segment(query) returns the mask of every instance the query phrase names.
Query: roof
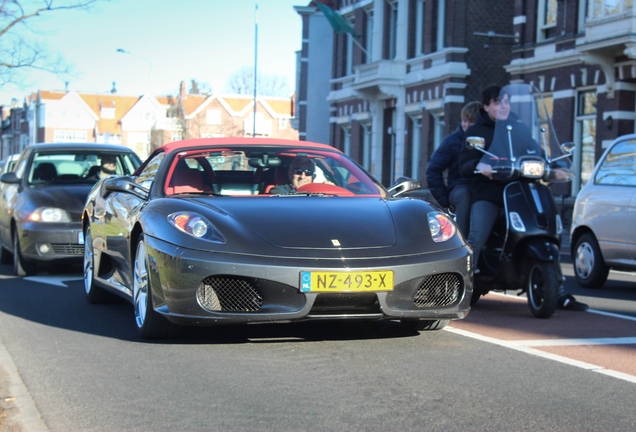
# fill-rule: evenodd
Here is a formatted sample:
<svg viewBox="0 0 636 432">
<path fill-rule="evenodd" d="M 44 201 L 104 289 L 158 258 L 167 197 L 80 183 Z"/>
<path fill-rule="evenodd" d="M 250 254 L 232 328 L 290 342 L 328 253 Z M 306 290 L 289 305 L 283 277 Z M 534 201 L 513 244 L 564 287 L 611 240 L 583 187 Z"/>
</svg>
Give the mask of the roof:
<svg viewBox="0 0 636 432">
<path fill-rule="evenodd" d="M 246 96 L 232 95 L 221 95 L 220 98 L 224 100 L 229 107 L 236 113 L 240 112 L 251 103 L 253 102 L 253 97 Z"/>
<path fill-rule="evenodd" d="M 160 147 L 157 151 L 165 151 L 166 153 L 185 148 L 207 147 L 236 145 L 252 145 L 284 146 L 307 147 L 325 149 L 336 151 L 338 150 L 329 145 L 304 141 L 278 139 L 260 138 L 216 138 L 194 139 L 171 142 Z"/>
<path fill-rule="evenodd" d="M 271 99 L 263 98 L 264 100 L 276 114 L 281 115 L 291 115 L 292 107 L 292 103 L 290 99 Z"/>
<path fill-rule="evenodd" d="M 124 146 L 111 144 L 89 143 L 39 143 L 30 145 L 26 148 L 31 148 L 37 151 L 40 150 L 84 150 L 82 149 L 90 150 L 115 151 L 129 153 L 134 153 L 132 150 Z"/>
<path fill-rule="evenodd" d="M 200 106 L 204 103 L 208 96 L 204 96 L 194 95 L 189 94 L 183 100 L 183 105 L 186 116 L 191 114 Z"/>
<path fill-rule="evenodd" d="M 40 91 L 39 93 L 41 101 L 42 100 L 59 100 L 63 98 L 67 93 L 68 92 L 47 91 Z"/>
<path fill-rule="evenodd" d="M 117 134 L 121 133 L 120 119 L 142 98 L 139 96 L 126 96 L 111 94 L 93 94 L 77 93 L 80 97 L 88 106 L 93 112 L 99 116 L 97 123 L 97 129 L 99 133 L 104 133 Z M 114 118 L 101 118 L 101 107 L 107 108 L 115 108 Z"/>
</svg>

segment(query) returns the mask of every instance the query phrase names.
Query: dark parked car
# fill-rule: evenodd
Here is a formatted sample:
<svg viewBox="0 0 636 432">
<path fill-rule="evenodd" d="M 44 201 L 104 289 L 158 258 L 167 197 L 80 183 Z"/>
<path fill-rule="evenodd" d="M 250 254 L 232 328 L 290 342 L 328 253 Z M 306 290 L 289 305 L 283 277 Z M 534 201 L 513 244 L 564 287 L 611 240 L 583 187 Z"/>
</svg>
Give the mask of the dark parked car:
<svg viewBox="0 0 636 432">
<path fill-rule="evenodd" d="M 38 263 L 82 263 L 84 241 L 81 219 L 82 211 L 90 191 L 97 181 L 108 170 L 115 175 L 131 175 L 141 163 L 137 155 L 127 147 L 92 143 L 74 144 L 36 144 L 27 147 L 20 156 L 13 171 L 0 176 L 0 245 L 1 261 L 6 264 L 13 261 L 14 273 L 20 276 L 36 274 Z M 106 167 L 101 164 L 107 160 L 115 163 Z"/>
<path fill-rule="evenodd" d="M 589 180 L 577 197 L 573 213 L 571 232 L 572 256 L 576 279 L 581 286 L 591 288 L 599 288 L 606 282 L 610 268 L 621 270 L 636 271 L 636 231 L 632 225 L 636 219 L 636 134 L 618 137 L 607 149 L 596 165 Z"/>
<path fill-rule="evenodd" d="M 421 187 L 419 183 L 405 178 L 388 191 L 343 153 L 327 145 L 295 141 L 248 138 L 216 138 L 174 142 L 157 149 L 133 175 L 100 181 L 89 197 L 83 218 L 85 237 L 85 290 L 89 303 L 101 302 L 114 292 L 133 303 L 138 330 L 143 337 L 165 337 L 176 334 L 180 325 L 238 324 L 333 319 L 397 319 L 414 330 L 442 329 L 449 320 L 464 318 L 469 309 L 472 287 L 471 253 L 449 217 L 424 201 L 398 196 Z"/>
</svg>

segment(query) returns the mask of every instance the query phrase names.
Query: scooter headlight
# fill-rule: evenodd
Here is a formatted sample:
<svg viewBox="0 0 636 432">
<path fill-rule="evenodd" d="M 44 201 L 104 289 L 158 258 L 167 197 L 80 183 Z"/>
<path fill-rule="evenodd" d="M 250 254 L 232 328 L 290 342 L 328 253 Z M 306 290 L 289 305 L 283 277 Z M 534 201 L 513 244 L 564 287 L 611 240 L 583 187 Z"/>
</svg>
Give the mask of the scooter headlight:
<svg viewBox="0 0 636 432">
<path fill-rule="evenodd" d="M 448 240 L 454 236 L 456 232 L 456 228 L 452 221 L 445 215 L 439 212 L 432 212 L 428 214 L 428 222 L 430 231 L 432 237 L 435 242 L 443 242 Z"/>
<path fill-rule="evenodd" d="M 523 177 L 532 178 L 542 178 L 544 174 L 545 170 L 545 166 L 544 162 L 538 161 L 524 161 L 521 165 L 521 170 Z"/>
</svg>

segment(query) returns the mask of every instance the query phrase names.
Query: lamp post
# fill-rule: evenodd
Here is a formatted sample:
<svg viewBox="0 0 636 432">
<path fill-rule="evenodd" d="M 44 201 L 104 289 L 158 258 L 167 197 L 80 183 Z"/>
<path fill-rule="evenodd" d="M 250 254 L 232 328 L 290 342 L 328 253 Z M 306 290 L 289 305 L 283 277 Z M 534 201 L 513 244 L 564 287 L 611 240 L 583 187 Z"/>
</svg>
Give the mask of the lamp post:
<svg viewBox="0 0 636 432">
<path fill-rule="evenodd" d="M 152 92 L 152 65 L 150 60 L 144 57 L 126 50 L 120 48 L 116 50 L 118 51 L 117 52 L 131 55 L 147 61 L 149 66 L 149 94 L 153 93 Z"/>
</svg>

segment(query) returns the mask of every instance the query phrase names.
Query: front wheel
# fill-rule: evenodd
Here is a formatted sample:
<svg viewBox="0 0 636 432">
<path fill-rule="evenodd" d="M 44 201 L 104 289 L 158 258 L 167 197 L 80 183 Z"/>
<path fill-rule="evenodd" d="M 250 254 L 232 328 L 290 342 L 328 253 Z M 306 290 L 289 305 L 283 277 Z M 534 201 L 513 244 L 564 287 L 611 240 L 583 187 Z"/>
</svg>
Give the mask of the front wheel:
<svg viewBox="0 0 636 432">
<path fill-rule="evenodd" d="M 609 268 L 605 263 L 602 256 L 598 242 L 592 233 L 586 233 L 580 237 L 575 246 L 573 260 L 576 281 L 583 287 L 588 288 L 600 287 L 606 282 L 609 272 Z"/>
<path fill-rule="evenodd" d="M 440 330 L 444 328 L 449 322 L 449 320 L 402 320 L 401 322 L 404 327 L 411 331 L 425 331 Z"/>
<path fill-rule="evenodd" d="M 107 302 L 112 299 L 110 293 L 95 284 L 94 277 L 95 269 L 93 244 L 92 243 L 91 230 L 89 227 L 85 233 L 84 240 L 85 238 L 84 249 L 84 276 L 85 294 L 88 302 L 92 304 L 99 304 Z"/>
<path fill-rule="evenodd" d="M 529 307 L 533 315 L 538 318 L 548 318 L 555 312 L 557 305 L 559 288 L 562 282 L 560 275 L 556 267 L 559 263 L 538 261 L 532 261 L 526 279 L 526 287 Z"/>
<path fill-rule="evenodd" d="M 135 320 L 140 336 L 144 338 L 166 338 L 174 336 L 179 333 L 180 327 L 170 322 L 154 310 L 152 300 L 152 292 L 150 279 L 148 271 L 148 261 L 143 233 L 139 238 L 136 249 L 133 271 L 133 300 L 135 316 Z"/>
<path fill-rule="evenodd" d="M 37 270 L 36 263 L 30 262 L 25 259 L 22 254 L 19 240 L 19 236 L 16 228 L 13 234 L 13 246 L 14 244 L 13 263 L 14 275 L 19 276 L 31 276 L 35 275 Z"/>
</svg>

